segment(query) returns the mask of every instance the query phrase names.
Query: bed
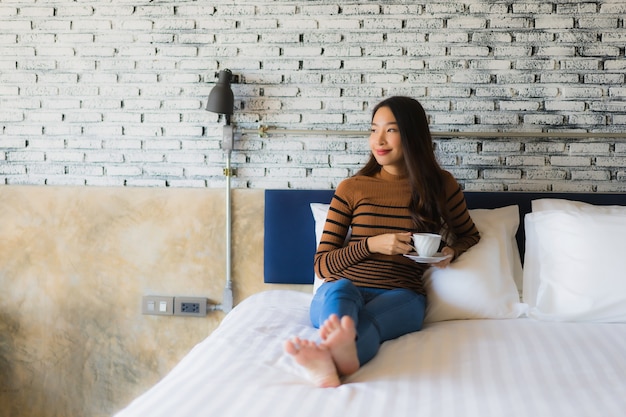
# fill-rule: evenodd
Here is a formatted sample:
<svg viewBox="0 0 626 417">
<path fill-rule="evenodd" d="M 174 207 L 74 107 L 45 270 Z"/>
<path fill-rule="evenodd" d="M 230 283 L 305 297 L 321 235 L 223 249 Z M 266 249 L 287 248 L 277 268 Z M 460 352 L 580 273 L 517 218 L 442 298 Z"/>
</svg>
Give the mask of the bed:
<svg viewBox="0 0 626 417">
<path fill-rule="evenodd" d="M 281 346 L 288 337 L 317 338 L 308 318 L 309 303 L 316 286 L 312 259 L 332 190 L 265 190 L 264 276 L 267 283 L 311 283 L 311 293 L 278 289 L 257 293 L 238 304 L 211 335 L 194 347 L 168 375 L 118 413 L 115 417 L 146 416 L 326 416 L 539 416 L 622 417 L 626 411 L 626 271 L 624 236 L 626 221 L 626 194 L 572 194 L 505 192 L 466 193 L 467 202 L 483 239 L 445 270 L 430 269 L 425 276 L 429 302 L 424 330 L 384 343 L 378 355 L 337 388 L 316 388 Z"/>
</svg>

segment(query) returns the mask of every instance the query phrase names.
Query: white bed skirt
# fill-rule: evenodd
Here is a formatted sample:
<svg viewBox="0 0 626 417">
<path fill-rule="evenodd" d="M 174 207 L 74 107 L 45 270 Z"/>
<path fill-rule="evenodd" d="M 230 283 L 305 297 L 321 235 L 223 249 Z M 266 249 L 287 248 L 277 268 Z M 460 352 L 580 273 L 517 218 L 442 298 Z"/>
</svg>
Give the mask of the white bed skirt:
<svg viewBox="0 0 626 417">
<path fill-rule="evenodd" d="M 318 333 L 311 327 L 308 316 L 311 295 L 298 292 L 277 290 L 264 292 L 248 298 L 227 315 L 218 329 L 193 349 L 165 378 L 119 413 L 115 417 L 204 416 L 237 417 L 319 417 L 407 416 L 468 417 L 529 417 L 623 417 L 626 413 L 626 324 L 557 323 L 536 321 L 532 319 L 447 321 L 429 324 L 421 331 L 385 343 L 376 357 L 337 388 L 317 388 L 307 378 L 304 372 L 282 349 L 283 340 L 295 335 L 305 338 L 316 338 Z"/>
</svg>

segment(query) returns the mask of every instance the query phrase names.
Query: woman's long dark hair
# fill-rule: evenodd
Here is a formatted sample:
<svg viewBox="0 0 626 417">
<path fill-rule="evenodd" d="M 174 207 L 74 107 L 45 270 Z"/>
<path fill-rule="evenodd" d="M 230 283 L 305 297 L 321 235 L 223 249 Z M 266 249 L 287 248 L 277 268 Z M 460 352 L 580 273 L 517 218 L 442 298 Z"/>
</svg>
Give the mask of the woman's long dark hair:
<svg viewBox="0 0 626 417">
<path fill-rule="evenodd" d="M 418 101 L 410 97 L 394 96 L 386 99 L 376 105 L 372 112 L 372 119 L 377 110 L 383 107 L 389 108 L 395 117 L 401 138 L 401 142 L 405 164 L 412 191 L 410 207 L 416 230 L 422 231 L 439 232 L 442 226 L 442 221 L 448 220 L 448 213 L 445 207 L 444 179 L 442 173 L 442 169 L 435 157 L 433 143 L 425 111 Z M 378 163 L 372 153 L 366 165 L 355 175 L 372 176 L 379 172 L 382 167 Z"/>
</svg>

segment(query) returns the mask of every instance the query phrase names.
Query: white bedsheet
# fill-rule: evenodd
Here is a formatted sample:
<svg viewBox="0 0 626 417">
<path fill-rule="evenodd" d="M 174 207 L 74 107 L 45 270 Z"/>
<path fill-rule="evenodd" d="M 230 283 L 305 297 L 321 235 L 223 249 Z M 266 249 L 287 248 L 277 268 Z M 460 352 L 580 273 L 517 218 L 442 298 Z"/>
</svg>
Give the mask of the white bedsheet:
<svg viewBox="0 0 626 417">
<path fill-rule="evenodd" d="M 518 416 L 623 417 L 626 413 L 626 324 L 552 323 L 530 319 L 453 321 L 430 324 L 421 331 L 385 343 L 377 356 L 338 388 L 317 388 L 310 383 L 304 373 L 282 349 L 283 340 L 294 335 L 308 338 L 317 336 L 308 319 L 310 294 L 280 290 L 261 293 L 247 299 L 234 309 L 208 338 L 197 345 L 165 378 L 119 413 L 115 417 L 178 416 L 262 417 L 322 416 L 327 417 L 375 416 L 500 417 Z"/>
</svg>

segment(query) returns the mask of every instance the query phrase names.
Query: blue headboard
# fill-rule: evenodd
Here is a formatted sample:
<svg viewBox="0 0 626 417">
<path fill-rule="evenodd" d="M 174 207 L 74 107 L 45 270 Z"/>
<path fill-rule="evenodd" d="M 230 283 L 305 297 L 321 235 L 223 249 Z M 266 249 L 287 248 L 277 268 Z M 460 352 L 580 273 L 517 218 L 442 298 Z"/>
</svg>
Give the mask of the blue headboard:
<svg viewBox="0 0 626 417">
<path fill-rule="evenodd" d="M 313 202 L 328 203 L 332 198 L 334 190 L 265 190 L 264 257 L 264 279 L 266 283 L 312 284 L 314 275 L 313 268 L 313 258 L 316 250 L 315 243 L 314 221 L 309 204 Z M 626 205 L 626 194 L 578 193 L 520 192 L 464 192 L 469 209 L 482 208 L 490 209 L 512 205 L 518 205 L 520 209 L 520 225 L 517 235 L 518 245 L 523 258 L 524 244 L 524 229 L 523 220 L 526 213 L 530 212 L 532 200 L 543 198 L 558 198 L 581 201 L 599 205 Z"/>
<path fill-rule="evenodd" d="M 310 207 L 311 202 L 329 203 L 335 190 L 265 190 L 264 252 L 264 278 L 266 283 L 287 283 L 312 284 L 314 276 L 313 269 L 313 257 L 316 250 L 315 243 L 314 222 Z"/>
</svg>

